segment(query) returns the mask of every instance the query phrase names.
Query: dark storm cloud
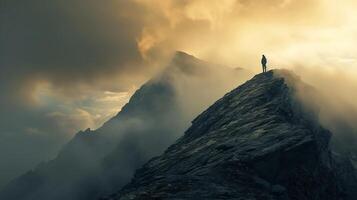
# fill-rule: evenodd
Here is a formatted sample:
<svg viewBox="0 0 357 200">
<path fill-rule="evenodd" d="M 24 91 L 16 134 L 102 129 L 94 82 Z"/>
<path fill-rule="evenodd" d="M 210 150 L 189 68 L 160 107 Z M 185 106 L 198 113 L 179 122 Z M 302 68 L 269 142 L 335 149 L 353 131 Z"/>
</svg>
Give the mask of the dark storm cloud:
<svg viewBox="0 0 357 200">
<path fill-rule="evenodd" d="M 136 70 L 140 67 L 141 57 L 136 45 L 136 39 L 140 34 L 142 17 L 133 13 L 143 13 L 133 1 L 117 1 L 111 0 L 107 1 L 85 0 L 56 0 L 50 1 L 32 0 L 26 1 L 6 0 L 1 3 L 0 12 L 1 18 L 0 49 L 2 71 L 15 77 L 25 76 L 26 78 L 35 74 L 46 76 L 61 82 L 76 81 L 83 79 L 92 79 L 100 75 L 122 70 Z"/>
</svg>

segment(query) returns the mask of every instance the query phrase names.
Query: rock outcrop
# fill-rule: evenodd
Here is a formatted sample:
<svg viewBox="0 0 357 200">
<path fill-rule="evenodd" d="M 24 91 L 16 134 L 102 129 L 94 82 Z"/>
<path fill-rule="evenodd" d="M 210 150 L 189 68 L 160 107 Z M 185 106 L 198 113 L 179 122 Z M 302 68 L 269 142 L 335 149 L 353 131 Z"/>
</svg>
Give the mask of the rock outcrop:
<svg viewBox="0 0 357 200">
<path fill-rule="evenodd" d="M 225 95 L 195 119 L 192 125 L 176 143 L 171 146 L 160 156 L 152 159 L 137 171 L 132 181 L 117 193 L 101 199 L 111 200 L 152 199 L 258 199 L 332 200 L 343 199 L 356 199 L 357 180 L 354 167 L 348 159 L 332 153 L 329 147 L 331 133 L 319 125 L 317 120 L 309 109 L 300 102 L 296 90 L 290 83 L 301 81 L 294 78 L 287 81 L 285 77 L 278 76 L 272 71 L 259 75 Z"/>
</svg>

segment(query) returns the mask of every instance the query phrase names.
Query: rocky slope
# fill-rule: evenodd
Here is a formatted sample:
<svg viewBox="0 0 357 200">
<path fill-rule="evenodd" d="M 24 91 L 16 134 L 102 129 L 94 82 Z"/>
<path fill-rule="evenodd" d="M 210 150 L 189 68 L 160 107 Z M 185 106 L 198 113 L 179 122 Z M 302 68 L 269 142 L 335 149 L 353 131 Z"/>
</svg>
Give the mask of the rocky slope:
<svg viewBox="0 0 357 200">
<path fill-rule="evenodd" d="M 151 160 L 137 171 L 132 181 L 117 193 L 101 199 L 112 200 L 143 199 L 256 199 L 294 199 L 298 200 L 357 199 L 356 189 L 357 185 L 355 170 L 349 159 L 332 153 L 329 147 L 331 132 L 321 127 L 308 107 L 303 105 L 298 99 L 293 84 L 300 81 L 292 76 L 288 79 L 277 76 L 270 70 L 268 73 L 260 74 L 224 96 L 195 119 L 190 127 L 180 139 L 166 150 L 164 154 Z"/>
<path fill-rule="evenodd" d="M 218 73 L 213 70 L 217 67 L 182 52 L 178 52 L 162 73 L 146 83 L 134 94 L 127 105 L 114 117 L 97 130 L 88 130 L 79 132 L 61 151 L 54 160 L 44 163 L 13 181 L 0 192 L 0 200 L 85 200 L 96 199 L 101 196 L 112 193 L 130 180 L 135 170 L 152 157 L 158 155 L 180 136 L 188 126 L 193 117 L 199 113 L 215 99 L 222 95 L 237 83 L 237 79 L 242 76 L 241 71 L 224 68 Z M 194 94 L 187 89 L 187 85 L 201 89 Z M 221 77 L 228 77 L 227 73 L 232 77 L 222 81 Z M 210 101 L 201 101 L 202 96 Z M 205 80 L 200 77 L 211 77 Z M 184 101 L 186 96 L 189 101 Z"/>
</svg>

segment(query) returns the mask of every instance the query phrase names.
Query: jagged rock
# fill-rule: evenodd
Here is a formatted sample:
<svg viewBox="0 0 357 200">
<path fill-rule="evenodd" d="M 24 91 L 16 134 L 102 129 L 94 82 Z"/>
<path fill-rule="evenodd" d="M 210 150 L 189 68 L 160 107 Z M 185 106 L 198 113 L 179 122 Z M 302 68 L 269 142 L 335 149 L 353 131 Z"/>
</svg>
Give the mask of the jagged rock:
<svg viewBox="0 0 357 200">
<path fill-rule="evenodd" d="M 150 199 L 275 199 L 318 200 L 357 199 L 352 190 L 357 188 L 357 183 L 352 164 L 340 156 L 332 156 L 329 146 L 329 142 L 331 135 L 329 131 L 321 127 L 309 109 L 301 103 L 296 95 L 296 89 L 282 77 L 274 75 L 273 70 L 266 73 L 260 74 L 227 94 L 215 103 L 193 121 L 191 126 L 180 139 L 166 150 L 164 154 L 151 160 L 137 171 L 132 181 L 117 193 L 102 199 L 111 200 Z M 301 80 L 292 80 L 290 76 L 288 82 Z"/>
</svg>

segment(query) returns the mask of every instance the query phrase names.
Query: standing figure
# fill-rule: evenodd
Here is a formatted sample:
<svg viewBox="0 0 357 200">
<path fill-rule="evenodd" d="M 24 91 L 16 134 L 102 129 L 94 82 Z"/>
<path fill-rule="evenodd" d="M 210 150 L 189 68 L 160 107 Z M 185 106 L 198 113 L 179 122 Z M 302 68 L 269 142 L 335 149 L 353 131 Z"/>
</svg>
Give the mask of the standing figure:
<svg viewBox="0 0 357 200">
<path fill-rule="evenodd" d="M 263 56 L 262 54 L 261 65 L 262 63 L 263 73 L 267 71 L 267 59 L 264 54 Z"/>
</svg>

